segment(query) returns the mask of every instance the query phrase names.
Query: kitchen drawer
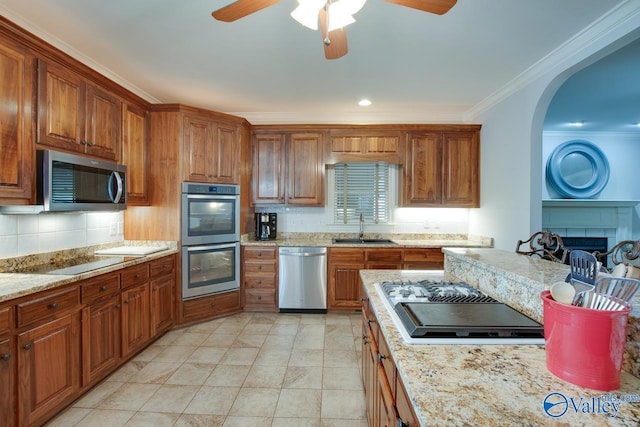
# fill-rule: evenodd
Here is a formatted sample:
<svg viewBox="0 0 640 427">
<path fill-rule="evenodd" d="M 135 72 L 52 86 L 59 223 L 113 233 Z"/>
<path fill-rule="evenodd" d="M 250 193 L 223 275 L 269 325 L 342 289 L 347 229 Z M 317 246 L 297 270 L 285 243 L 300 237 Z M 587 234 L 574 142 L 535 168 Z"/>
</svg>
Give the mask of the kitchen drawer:
<svg viewBox="0 0 640 427">
<path fill-rule="evenodd" d="M 245 274 L 275 274 L 277 270 L 277 265 L 273 262 L 244 262 L 244 270 Z"/>
<path fill-rule="evenodd" d="M 335 263 L 336 261 L 345 262 L 364 262 L 365 258 L 365 251 L 362 249 L 340 249 L 330 248 L 329 252 L 328 263 Z"/>
<path fill-rule="evenodd" d="M 129 287 L 141 284 L 148 282 L 149 278 L 149 267 L 147 262 L 143 264 L 137 265 L 124 269 L 121 273 L 121 285 L 123 289 Z"/>
<path fill-rule="evenodd" d="M 264 259 L 275 260 L 277 253 L 277 247 L 246 247 L 245 245 L 244 250 L 245 259 Z"/>
<path fill-rule="evenodd" d="M 395 395 L 395 384 L 396 368 L 389 349 L 383 334 L 381 332 L 378 337 L 378 360 L 382 365 L 389 384 L 392 389 L 393 394 Z"/>
<path fill-rule="evenodd" d="M 82 282 L 81 287 L 81 299 L 83 304 L 95 301 L 103 297 L 110 296 L 116 293 L 120 290 L 120 273 L 113 273 L 99 276 Z"/>
<path fill-rule="evenodd" d="M 404 250 L 404 261 L 407 262 L 444 262 L 444 255 L 440 249 L 412 249 L 410 250 Z"/>
<path fill-rule="evenodd" d="M 175 256 L 170 256 L 149 262 L 150 277 L 153 278 L 165 275 L 172 274 L 175 272 Z"/>
<path fill-rule="evenodd" d="M 250 289 L 276 289 L 276 279 L 275 275 L 268 275 L 270 276 L 262 275 L 246 275 L 245 273 L 244 284 L 245 288 Z"/>
<path fill-rule="evenodd" d="M 6 307 L 0 308 L 0 335 L 10 331 L 13 327 L 14 323 L 13 306 L 8 306 Z"/>
<path fill-rule="evenodd" d="M 268 307 L 275 308 L 276 304 L 276 295 L 275 290 L 263 289 L 245 289 L 245 306 L 264 306 Z"/>
<path fill-rule="evenodd" d="M 232 291 L 183 301 L 182 310 L 182 322 L 189 322 L 201 319 L 217 317 L 224 314 L 240 311 L 240 295 L 239 291 Z"/>
<path fill-rule="evenodd" d="M 397 263 L 402 263 L 402 250 L 397 250 L 375 249 L 373 250 L 367 250 L 366 255 L 367 262 Z"/>
<path fill-rule="evenodd" d="M 17 326 L 22 327 L 40 321 L 52 319 L 57 315 L 64 312 L 78 307 L 80 301 L 79 288 L 75 286 L 60 291 L 52 292 L 38 298 L 17 304 Z"/>
</svg>

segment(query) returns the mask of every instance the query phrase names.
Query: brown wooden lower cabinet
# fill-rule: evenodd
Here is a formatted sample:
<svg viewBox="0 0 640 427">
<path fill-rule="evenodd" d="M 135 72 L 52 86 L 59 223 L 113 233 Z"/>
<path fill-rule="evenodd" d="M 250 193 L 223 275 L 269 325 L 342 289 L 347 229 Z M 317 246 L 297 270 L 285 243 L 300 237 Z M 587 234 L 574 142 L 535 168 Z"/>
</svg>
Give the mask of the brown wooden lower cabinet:
<svg viewBox="0 0 640 427">
<path fill-rule="evenodd" d="M 122 292 L 122 357 L 126 358 L 137 350 L 143 347 L 149 340 L 151 336 L 150 329 L 150 311 L 149 284 L 147 283 L 130 288 Z"/>
<path fill-rule="evenodd" d="M 118 366 L 121 356 L 121 334 L 120 330 L 121 320 L 121 310 L 120 295 L 115 295 L 108 299 L 91 305 L 82 309 L 82 385 L 86 386 L 99 380 L 111 372 Z"/>
<path fill-rule="evenodd" d="M 424 269 L 431 270 L 444 268 L 444 256 L 440 248 L 412 248 L 408 249 L 402 248 L 341 248 L 331 247 L 328 252 L 328 286 L 327 293 L 329 310 L 358 310 L 361 306 L 360 280 L 359 271 L 363 269 Z"/>
<path fill-rule="evenodd" d="M 0 414 L 2 414 L 2 421 L 5 426 L 10 427 L 17 425 L 15 405 L 16 404 L 15 397 L 16 393 L 15 386 L 15 371 L 16 367 L 15 346 L 15 341 L 12 336 L 0 336 Z"/>
<path fill-rule="evenodd" d="M 52 416 L 65 405 L 77 397 L 77 393 L 80 387 L 80 328 L 81 324 L 79 311 L 18 334 L 17 340 L 18 350 L 18 385 L 19 425 L 36 425 L 42 423 Z"/>
<path fill-rule="evenodd" d="M 150 281 L 151 291 L 151 337 L 155 337 L 167 330 L 175 323 L 175 278 L 172 276 L 167 276 Z"/>
<path fill-rule="evenodd" d="M 399 375 L 381 330 L 377 326 L 377 320 L 369 307 L 366 297 L 363 301 L 362 334 L 363 339 L 362 360 L 362 375 L 368 421 L 370 427 L 419 426 L 417 418 L 413 410 L 405 388 Z"/>
<path fill-rule="evenodd" d="M 205 319 L 217 317 L 235 312 L 241 311 L 240 295 L 240 291 L 233 291 L 224 293 L 183 301 L 182 306 L 182 323 L 188 323 Z"/>
<path fill-rule="evenodd" d="M 69 285 L 23 297 L 4 304 L 0 309 L 0 410 L 2 426 L 23 426 L 42 425 L 66 406 L 109 374 L 175 324 L 176 302 L 175 256 L 171 255 L 156 260 L 101 275 Z M 239 291 L 232 295 L 216 296 L 221 307 L 220 314 L 229 312 L 229 307 L 239 311 L 240 306 Z"/>
</svg>

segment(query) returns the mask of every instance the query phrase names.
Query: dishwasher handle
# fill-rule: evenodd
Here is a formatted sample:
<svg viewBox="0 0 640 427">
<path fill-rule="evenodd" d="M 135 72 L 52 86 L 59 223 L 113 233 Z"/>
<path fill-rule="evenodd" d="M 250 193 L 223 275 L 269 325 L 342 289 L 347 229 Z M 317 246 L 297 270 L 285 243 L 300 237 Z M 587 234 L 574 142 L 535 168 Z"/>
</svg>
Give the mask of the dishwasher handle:
<svg viewBox="0 0 640 427">
<path fill-rule="evenodd" d="M 280 256 L 286 256 L 307 257 L 324 256 L 327 254 L 321 252 L 317 253 L 307 252 L 282 252 L 281 251 Z"/>
<path fill-rule="evenodd" d="M 279 255 L 282 256 L 308 257 L 326 256 L 327 252 L 325 247 L 281 247 L 279 250 Z"/>
</svg>

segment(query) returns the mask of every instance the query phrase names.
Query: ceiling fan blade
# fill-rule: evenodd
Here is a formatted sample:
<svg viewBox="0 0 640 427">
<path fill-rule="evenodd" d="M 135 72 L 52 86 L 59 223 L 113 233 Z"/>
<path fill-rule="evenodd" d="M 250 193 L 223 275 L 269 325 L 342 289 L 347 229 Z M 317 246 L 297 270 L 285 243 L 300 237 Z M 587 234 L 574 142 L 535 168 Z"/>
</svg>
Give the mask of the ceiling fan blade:
<svg viewBox="0 0 640 427">
<path fill-rule="evenodd" d="M 400 5 L 435 14 L 442 15 L 446 13 L 456 4 L 457 0 L 385 0 L 388 2 Z"/>
<path fill-rule="evenodd" d="M 281 0 L 238 0 L 213 12 L 211 16 L 217 20 L 225 22 L 232 22 L 258 11 L 275 4 Z"/>
<path fill-rule="evenodd" d="M 327 30 L 327 18 L 325 9 L 321 9 L 319 15 L 321 28 L 321 32 L 324 48 L 325 55 L 326 59 L 337 59 L 347 54 L 348 52 L 348 48 L 346 35 L 346 31 L 342 28 L 334 30 L 328 33 Z"/>
</svg>

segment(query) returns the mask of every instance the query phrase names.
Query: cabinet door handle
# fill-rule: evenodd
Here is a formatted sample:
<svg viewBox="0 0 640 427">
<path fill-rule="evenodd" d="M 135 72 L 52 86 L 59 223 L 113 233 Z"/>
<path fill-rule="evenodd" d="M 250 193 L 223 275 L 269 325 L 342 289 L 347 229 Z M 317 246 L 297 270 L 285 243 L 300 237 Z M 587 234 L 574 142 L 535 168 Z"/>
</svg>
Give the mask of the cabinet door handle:
<svg viewBox="0 0 640 427">
<path fill-rule="evenodd" d="M 382 355 L 383 354 L 378 353 L 377 358 L 379 362 L 382 362 L 383 359 L 386 359 L 386 356 Z"/>
<path fill-rule="evenodd" d="M 87 142 L 85 140 L 82 140 L 81 139 L 80 144 L 84 145 L 87 145 Z"/>
<path fill-rule="evenodd" d="M 95 144 L 94 142 L 86 141 L 86 143 L 85 141 L 86 145 L 90 146 L 90 147 L 95 145 Z"/>
<path fill-rule="evenodd" d="M 7 361 L 10 360 L 11 356 L 11 354 L 5 353 L 7 354 L 3 354 L 1 357 L 3 361 Z"/>
<path fill-rule="evenodd" d="M 375 323 L 375 320 L 369 319 L 367 319 L 367 324 L 370 325 L 372 324 L 370 323 Z"/>
<path fill-rule="evenodd" d="M 141 277 L 140 274 L 135 274 L 134 277 L 135 279 L 139 279 Z"/>
<path fill-rule="evenodd" d="M 397 422 L 397 427 L 409 427 L 409 424 L 404 422 L 402 419 L 398 417 Z"/>
<path fill-rule="evenodd" d="M 30 350 L 32 348 L 32 344 L 30 343 L 28 343 L 23 346 L 24 350 Z"/>
<path fill-rule="evenodd" d="M 49 305 L 50 310 L 51 309 L 57 309 L 59 305 L 57 302 L 54 302 Z"/>
<path fill-rule="evenodd" d="M 102 285 L 99 290 L 102 292 L 106 291 L 107 290 L 107 286 L 106 285 Z"/>
<path fill-rule="evenodd" d="M 128 299 L 124 301 L 125 304 L 129 304 L 130 302 L 130 300 Z"/>
<path fill-rule="evenodd" d="M 120 309 L 121 308 L 121 304 L 116 304 L 115 308 L 116 306 L 116 309 Z"/>
</svg>

